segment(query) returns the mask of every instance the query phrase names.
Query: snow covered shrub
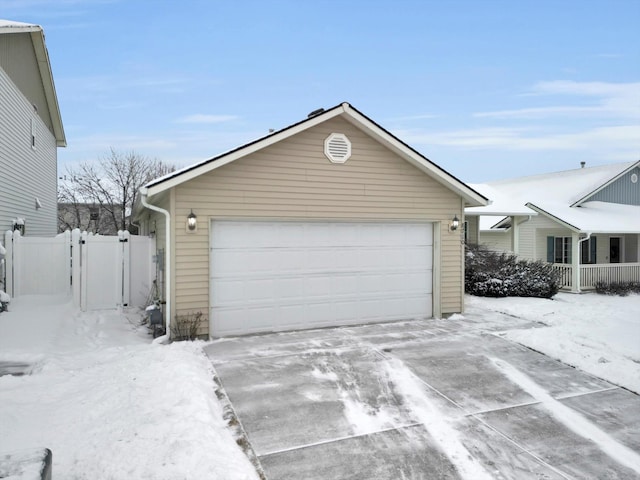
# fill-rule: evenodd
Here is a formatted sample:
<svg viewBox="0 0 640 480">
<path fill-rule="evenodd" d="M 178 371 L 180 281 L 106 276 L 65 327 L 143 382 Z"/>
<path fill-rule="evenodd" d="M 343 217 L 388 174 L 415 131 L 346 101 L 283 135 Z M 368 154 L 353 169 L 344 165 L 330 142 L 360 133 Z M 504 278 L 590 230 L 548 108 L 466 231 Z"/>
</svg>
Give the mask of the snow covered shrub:
<svg viewBox="0 0 640 480">
<path fill-rule="evenodd" d="M 485 247 L 477 245 L 466 245 L 465 266 L 465 292 L 477 296 L 502 297 L 511 296 L 551 298 L 558 292 L 561 284 L 559 274 L 553 269 L 552 265 L 541 261 L 531 261 L 518 259 L 515 255 L 490 251 Z"/>
<path fill-rule="evenodd" d="M 175 340 L 194 340 L 198 338 L 198 331 L 202 321 L 203 321 L 203 313 L 199 310 L 198 312 L 180 315 L 176 315 L 175 320 L 171 326 L 172 338 Z"/>
<path fill-rule="evenodd" d="M 640 293 L 640 282 L 613 282 L 611 283 L 603 281 L 599 281 L 595 283 L 596 292 L 600 294 L 606 294 L 613 295 L 626 296 L 631 293 Z"/>
</svg>

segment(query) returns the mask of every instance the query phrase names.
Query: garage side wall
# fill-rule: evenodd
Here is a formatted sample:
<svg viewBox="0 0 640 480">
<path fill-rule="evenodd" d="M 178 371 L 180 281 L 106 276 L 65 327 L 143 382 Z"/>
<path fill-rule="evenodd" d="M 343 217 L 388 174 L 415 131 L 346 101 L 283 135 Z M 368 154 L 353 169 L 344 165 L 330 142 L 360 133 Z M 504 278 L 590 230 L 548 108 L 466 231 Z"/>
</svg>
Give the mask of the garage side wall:
<svg viewBox="0 0 640 480">
<path fill-rule="evenodd" d="M 174 188 L 175 208 L 172 212 L 175 228 L 175 307 L 178 314 L 196 311 L 209 312 L 209 235 L 211 219 L 236 219 L 295 220 L 306 219 L 329 220 L 404 220 L 441 222 L 441 314 L 463 311 L 461 229 L 452 234 L 447 227 L 454 215 L 462 216 L 460 197 L 382 146 L 363 132 L 338 117 L 183 184 Z M 333 164 L 324 156 L 324 141 L 332 133 L 344 133 L 351 142 L 352 157 L 343 164 Z M 198 229 L 196 233 L 187 233 L 185 223 L 191 209 L 197 215 Z"/>
</svg>

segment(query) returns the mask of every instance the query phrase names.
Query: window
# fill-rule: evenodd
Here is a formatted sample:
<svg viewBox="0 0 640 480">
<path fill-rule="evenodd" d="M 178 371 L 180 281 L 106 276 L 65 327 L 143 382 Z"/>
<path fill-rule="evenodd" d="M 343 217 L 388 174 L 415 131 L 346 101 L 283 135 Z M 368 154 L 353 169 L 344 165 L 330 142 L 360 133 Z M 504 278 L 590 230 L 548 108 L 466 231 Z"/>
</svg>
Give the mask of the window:
<svg viewBox="0 0 640 480">
<path fill-rule="evenodd" d="M 36 130 L 35 123 L 33 119 L 31 119 L 31 148 L 35 150 L 36 148 Z"/>
<path fill-rule="evenodd" d="M 580 243 L 581 253 L 581 264 L 593 264 L 597 263 L 596 258 L 596 237 L 590 237 L 589 239 L 584 241 Z"/>
<path fill-rule="evenodd" d="M 560 263 L 567 264 L 571 263 L 572 243 L 571 237 L 557 237 L 549 236 L 547 239 L 547 261 L 551 263 Z"/>
</svg>

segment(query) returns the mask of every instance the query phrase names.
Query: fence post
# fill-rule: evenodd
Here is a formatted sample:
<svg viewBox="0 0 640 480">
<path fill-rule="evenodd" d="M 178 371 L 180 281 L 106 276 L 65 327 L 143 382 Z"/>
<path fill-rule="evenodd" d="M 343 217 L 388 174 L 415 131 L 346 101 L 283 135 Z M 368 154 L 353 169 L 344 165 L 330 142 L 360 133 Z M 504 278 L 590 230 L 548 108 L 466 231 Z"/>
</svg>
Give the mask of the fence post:
<svg viewBox="0 0 640 480">
<path fill-rule="evenodd" d="M 6 253 L 5 260 L 5 264 L 6 286 L 5 284 L 6 293 L 10 295 L 10 297 L 14 298 L 14 271 L 13 250 L 13 232 L 9 230 L 5 232 L 5 245 Z"/>
<path fill-rule="evenodd" d="M 72 292 L 72 274 L 71 270 L 72 260 L 71 252 L 72 248 L 71 239 L 71 233 L 69 230 L 65 230 L 64 234 L 65 250 L 67 257 L 65 263 L 65 277 L 67 284 L 66 295 L 70 295 Z"/>
<path fill-rule="evenodd" d="M 81 233 L 80 244 L 81 245 L 80 252 L 80 288 L 80 307 L 82 311 L 87 311 L 87 269 L 88 245 L 87 243 L 88 235 L 86 231 Z"/>
<path fill-rule="evenodd" d="M 13 253 L 12 257 L 13 262 L 12 266 L 13 276 L 13 297 L 16 298 L 21 295 L 21 289 L 22 277 L 24 266 L 21 254 L 21 235 L 19 230 L 15 230 L 13 233 Z"/>
<path fill-rule="evenodd" d="M 81 299 L 80 297 L 81 293 L 81 277 L 80 273 L 81 263 L 81 252 L 82 248 L 81 241 L 81 234 L 80 230 L 76 228 L 71 233 L 71 273 L 72 291 L 73 303 L 75 307 L 80 307 Z"/>
<path fill-rule="evenodd" d="M 118 249 L 122 256 L 122 276 L 121 274 L 122 282 L 122 306 L 128 306 L 130 302 L 130 247 L 131 243 L 129 231 L 123 231 L 119 236 L 122 248 Z"/>
</svg>

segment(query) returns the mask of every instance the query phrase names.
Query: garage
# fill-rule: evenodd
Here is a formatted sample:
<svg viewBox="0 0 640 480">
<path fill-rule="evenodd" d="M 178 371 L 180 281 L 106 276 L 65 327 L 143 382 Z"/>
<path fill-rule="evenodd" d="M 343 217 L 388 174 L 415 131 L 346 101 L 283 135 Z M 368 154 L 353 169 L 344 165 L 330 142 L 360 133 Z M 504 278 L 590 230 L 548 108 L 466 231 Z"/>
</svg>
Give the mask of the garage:
<svg viewBox="0 0 640 480">
<path fill-rule="evenodd" d="M 212 220 L 210 228 L 210 333 L 214 337 L 273 331 L 311 328 L 429 317 L 433 315 L 433 225 L 428 223 L 292 221 L 244 221 Z"/>
</svg>

